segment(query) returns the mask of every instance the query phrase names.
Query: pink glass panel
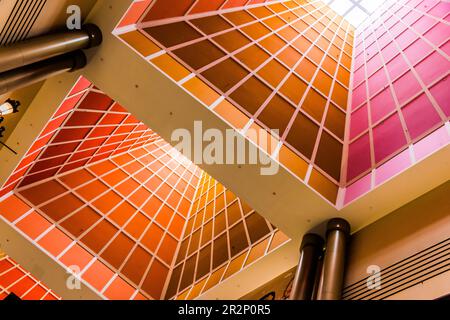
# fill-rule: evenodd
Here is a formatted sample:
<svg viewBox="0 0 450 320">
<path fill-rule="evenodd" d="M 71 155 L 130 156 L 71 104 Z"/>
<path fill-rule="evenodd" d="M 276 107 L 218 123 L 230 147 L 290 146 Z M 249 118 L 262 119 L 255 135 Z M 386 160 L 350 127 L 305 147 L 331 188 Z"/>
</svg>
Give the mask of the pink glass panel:
<svg viewBox="0 0 450 320">
<path fill-rule="evenodd" d="M 372 97 L 371 104 L 371 109 L 372 123 L 376 123 L 394 110 L 395 110 L 395 103 L 391 93 L 389 87 L 384 90 L 373 98 Z"/>
<path fill-rule="evenodd" d="M 354 109 L 360 105 L 366 100 L 366 89 L 364 81 L 363 83 L 356 88 L 353 92 L 352 101 L 352 109 Z"/>
<path fill-rule="evenodd" d="M 404 108 L 402 110 L 410 135 L 412 139 L 415 139 L 438 124 L 441 120 L 438 114 L 425 94 L 422 95 L 410 103 Z"/>
<path fill-rule="evenodd" d="M 406 48 L 416 39 L 416 34 L 410 30 L 406 30 L 396 38 L 396 41 L 400 47 L 400 48 L 404 50 Z"/>
<path fill-rule="evenodd" d="M 355 111 L 351 116 L 351 118 L 350 139 L 352 139 L 358 135 L 368 129 L 368 116 L 367 105 L 364 105 L 364 106 Z"/>
<path fill-rule="evenodd" d="M 446 54 L 450 56 L 450 40 L 448 41 L 439 48 L 446 53 Z M 450 13 L 449 16 L 450 18 Z"/>
<path fill-rule="evenodd" d="M 345 205 L 358 198 L 369 191 L 370 191 L 371 187 L 371 174 L 368 174 L 351 185 L 346 188 L 345 198 L 344 203 Z"/>
<path fill-rule="evenodd" d="M 450 117 L 450 79 L 447 77 L 440 81 L 439 83 L 432 87 L 430 91 L 432 95 L 435 99 L 447 117 Z"/>
<path fill-rule="evenodd" d="M 396 47 L 394 42 L 390 42 L 390 44 L 385 47 L 382 51 L 383 56 L 386 62 L 389 61 L 399 53 L 398 49 Z"/>
<path fill-rule="evenodd" d="M 440 1 L 436 6 L 431 9 L 428 13 L 438 18 L 443 18 L 446 16 L 447 16 L 450 11 L 450 3 Z"/>
<path fill-rule="evenodd" d="M 450 137 L 447 128 L 443 126 L 415 144 L 414 149 L 417 162 L 418 161 L 428 156 L 437 150 L 448 144 L 450 141 Z"/>
<path fill-rule="evenodd" d="M 357 69 L 355 73 L 354 72 L 353 85 L 355 86 L 361 83 L 361 82 L 365 77 L 364 67 L 359 67 L 361 68 Z"/>
<path fill-rule="evenodd" d="M 351 180 L 364 172 L 370 168 L 371 166 L 370 145 L 369 136 L 370 135 L 366 134 L 351 144 L 350 144 L 349 148 L 348 165 L 347 179 Z"/>
<path fill-rule="evenodd" d="M 372 74 L 382 66 L 382 62 L 381 57 L 379 54 L 376 54 L 372 59 L 367 62 L 367 66 L 368 74 L 370 75 Z"/>
<path fill-rule="evenodd" d="M 388 82 L 387 79 L 384 68 L 383 68 L 379 70 L 376 73 L 370 77 L 368 82 L 369 86 L 369 90 L 370 96 L 372 96 L 382 89 L 382 88 L 386 86 Z"/>
<path fill-rule="evenodd" d="M 425 42 L 424 40 L 420 39 L 416 41 L 404 51 L 408 59 L 412 65 L 414 65 L 430 53 L 432 52 L 432 47 Z"/>
<path fill-rule="evenodd" d="M 426 31 L 430 29 L 430 27 L 434 25 L 436 22 L 437 21 L 432 18 L 427 16 L 422 16 L 418 21 L 414 23 L 412 27 L 418 32 L 421 34 L 425 33 Z"/>
<path fill-rule="evenodd" d="M 396 79 L 401 75 L 406 72 L 409 68 L 407 64 L 402 55 L 399 54 L 387 64 L 387 68 L 392 81 Z"/>
<path fill-rule="evenodd" d="M 406 140 L 400 120 L 398 114 L 395 114 L 389 118 L 376 127 L 373 132 L 374 136 L 374 141 L 375 159 L 377 163 L 391 155 L 402 147 L 406 144 Z"/>
<path fill-rule="evenodd" d="M 419 75 L 426 85 L 428 85 L 442 76 L 450 70 L 450 62 L 446 59 L 440 54 L 435 52 L 418 64 L 415 68 Z"/>
<path fill-rule="evenodd" d="M 378 185 L 384 182 L 390 178 L 399 173 L 407 168 L 411 165 L 410 155 L 408 149 L 407 149 L 387 162 L 380 167 L 376 169 L 375 174 L 375 184 Z"/>
<path fill-rule="evenodd" d="M 449 39 L 450 31 L 450 26 L 447 26 L 442 23 L 439 23 L 423 35 L 434 44 L 436 45 L 440 45 L 441 44 L 445 41 Z"/>
<path fill-rule="evenodd" d="M 420 85 L 415 77 L 412 72 L 409 72 L 404 75 L 394 82 L 394 89 L 400 104 L 404 103 L 411 98 L 421 90 L 421 86 Z"/>
</svg>

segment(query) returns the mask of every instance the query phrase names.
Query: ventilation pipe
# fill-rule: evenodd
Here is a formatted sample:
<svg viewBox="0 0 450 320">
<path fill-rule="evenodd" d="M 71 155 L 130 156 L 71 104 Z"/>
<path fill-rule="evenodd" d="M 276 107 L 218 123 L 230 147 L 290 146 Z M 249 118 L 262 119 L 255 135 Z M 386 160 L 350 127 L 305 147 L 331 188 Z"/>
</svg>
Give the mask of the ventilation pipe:
<svg viewBox="0 0 450 320">
<path fill-rule="evenodd" d="M 311 300 L 315 283 L 317 267 L 320 256 L 322 255 L 324 242 L 321 236 L 314 234 L 306 234 L 303 238 L 300 248 L 300 258 L 296 274 L 293 283 L 290 298 L 290 300 Z"/>
<path fill-rule="evenodd" d="M 327 225 L 327 234 L 325 254 L 323 264 L 321 276 L 317 296 L 317 300 L 340 300 L 342 297 L 342 292 L 345 267 L 345 261 L 347 244 L 350 234 L 350 225 L 345 219 L 336 218 L 329 221 Z"/>
<path fill-rule="evenodd" d="M 58 33 L 34 38 L 0 48 L 0 73 L 23 67 L 34 63 L 42 61 L 77 50 L 86 49 L 100 45 L 102 41 L 102 34 L 100 29 L 96 25 L 88 24 L 83 26 L 81 30 L 70 31 L 62 33 Z"/>
<path fill-rule="evenodd" d="M 35 83 L 65 72 L 71 72 L 83 68 L 87 62 L 85 54 L 80 50 L 63 55 L 16 69 L 2 73 L 0 73 L 0 95 Z"/>
</svg>

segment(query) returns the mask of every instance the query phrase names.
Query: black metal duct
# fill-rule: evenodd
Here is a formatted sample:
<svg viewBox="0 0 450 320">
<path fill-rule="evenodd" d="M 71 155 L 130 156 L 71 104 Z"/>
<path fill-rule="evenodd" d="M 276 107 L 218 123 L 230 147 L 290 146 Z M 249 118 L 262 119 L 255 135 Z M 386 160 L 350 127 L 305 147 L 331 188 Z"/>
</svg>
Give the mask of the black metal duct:
<svg viewBox="0 0 450 320">
<path fill-rule="evenodd" d="M 81 30 L 70 31 L 62 33 L 58 33 L 34 38 L 19 42 L 9 46 L 0 47 L 0 73 L 8 71 L 64 54 L 70 52 L 81 49 L 86 49 L 100 45 L 102 41 L 102 34 L 100 29 L 96 25 L 88 24 L 83 26 Z"/>
<path fill-rule="evenodd" d="M 296 274 L 293 283 L 290 298 L 290 300 L 311 300 L 315 283 L 317 267 L 320 256 L 322 255 L 324 242 L 321 236 L 314 234 L 306 234 L 303 238 L 300 248 L 300 258 Z"/>
<path fill-rule="evenodd" d="M 16 69 L 2 73 L 0 73 L 0 95 L 35 83 L 65 72 L 71 72 L 83 68 L 87 62 L 85 54 L 80 50 L 73 52 L 39 62 Z"/>
<path fill-rule="evenodd" d="M 325 254 L 323 264 L 320 282 L 317 295 L 317 300 L 340 300 L 342 296 L 343 283 L 345 267 L 345 262 L 347 245 L 350 235 L 350 225 L 345 219 L 336 218 L 329 221 L 327 225 L 327 234 Z"/>
</svg>

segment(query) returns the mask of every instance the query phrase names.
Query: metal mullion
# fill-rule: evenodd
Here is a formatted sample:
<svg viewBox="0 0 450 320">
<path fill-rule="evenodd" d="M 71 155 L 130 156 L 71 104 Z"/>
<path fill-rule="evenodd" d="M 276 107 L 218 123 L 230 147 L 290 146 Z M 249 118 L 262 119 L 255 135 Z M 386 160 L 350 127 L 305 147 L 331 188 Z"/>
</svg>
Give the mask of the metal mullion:
<svg viewBox="0 0 450 320">
<path fill-rule="evenodd" d="M 295 112 L 290 120 L 284 133 L 280 140 L 284 144 L 286 143 L 286 139 L 295 120 L 307 95 L 309 92 L 310 88 L 312 88 L 312 84 L 316 78 L 318 73 L 320 69 L 321 63 L 317 67 L 313 76 L 309 82 L 305 82 L 309 85 L 308 86 L 303 95 L 300 102 L 297 104 Z M 299 60 L 292 68 L 292 70 L 295 70 L 311 50 L 316 44 L 319 38 L 319 36 L 306 51 Z M 335 20 L 338 15 L 335 15 L 330 21 L 326 27 L 328 28 Z M 322 62 L 328 54 L 326 52 L 320 61 Z M 327 13 L 331 12 L 331 8 Z M 308 119 L 312 117 L 308 115 Z M 302 114 L 306 114 L 304 111 Z M 332 42 L 329 44 L 332 45 Z M 325 28 L 324 30 L 321 32 L 324 32 Z"/>
<path fill-rule="evenodd" d="M 397 97 L 393 86 L 393 82 L 390 77 L 390 75 L 387 69 L 386 63 L 382 54 L 380 48 L 377 37 L 374 42 L 377 48 L 378 52 L 377 54 L 379 55 L 382 62 L 382 66 L 379 70 L 383 69 L 387 80 L 390 91 L 395 103 L 395 110 L 397 111 L 402 127 L 404 133 L 407 141 L 407 145 L 410 145 L 412 142 L 403 114 L 401 110 L 400 104 Z M 372 96 L 366 98 L 368 99 L 372 99 L 382 92 L 386 88 L 384 88 Z M 394 42 L 396 42 L 394 37 L 390 34 Z M 372 35 L 374 33 L 372 27 Z M 373 73 L 371 76 L 375 75 Z M 410 66 L 410 70 L 412 69 Z M 402 57 L 406 58 L 405 56 Z M 366 80 L 369 81 L 369 79 Z"/>
<path fill-rule="evenodd" d="M 250 121 L 244 129 L 244 133 L 253 122 L 254 124 L 254 119 L 258 116 L 276 94 L 278 94 L 288 101 L 295 109 L 294 103 L 283 94 L 279 91 L 292 74 L 294 74 L 297 67 L 309 52 L 314 44 L 316 43 L 319 38 L 316 39 L 316 41 L 312 42 L 312 46 L 307 50 L 292 68 L 288 68 L 289 71 L 276 88 L 275 88 L 264 79 L 257 74 L 260 70 L 266 66 L 270 61 L 274 59 L 278 60 L 275 55 L 280 53 L 298 39 L 305 34 L 303 32 L 299 34 L 294 39 L 287 43 L 284 47 L 274 54 L 267 52 L 271 57 L 262 64 L 253 70 L 245 77 L 232 88 L 228 92 L 224 93 L 225 98 L 233 100 L 228 96 L 231 94 L 239 87 L 249 79 L 253 76 L 270 88 L 272 92 L 266 100 L 254 114 L 250 115 Z M 265 51 L 267 50 L 265 48 L 259 47 Z M 308 30 L 311 26 L 304 30 L 304 31 Z M 248 111 L 241 110 L 245 113 Z M 240 62 L 239 60 L 239 64 L 244 65 Z M 306 83 L 308 81 L 303 81 Z M 299 78 L 303 79 L 302 77 Z"/>
<path fill-rule="evenodd" d="M 153 4 L 147 9 L 136 24 L 138 29 L 142 29 L 157 26 L 173 23 L 180 22 L 184 22 L 191 19 L 195 19 L 202 18 L 218 14 L 222 14 L 254 8 L 282 2 L 289 0 L 274 0 L 271 1 L 249 5 L 242 6 L 229 8 L 225 9 L 221 9 L 227 1 L 224 2 L 219 10 L 209 11 L 203 12 L 196 14 L 186 15 L 175 17 L 143 22 L 144 17 L 151 11 Z"/>
<path fill-rule="evenodd" d="M 333 79 L 327 98 L 327 100 L 321 122 L 320 122 L 319 126 L 319 130 L 314 147 L 310 162 L 313 167 L 316 167 L 316 171 L 319 168 L 328 178 L 332 178 L 332 181 L 336 181 L 340 185 L 341 181 L 337 181 L 321 168 L 315 164 L 322 136 L 325 126 L 326 119 L 328 115 L 329 106 L 332 102 L 331 97 L 334 90 L 335 82 L 339 68 L 337 67 L 335 71 L 335 75 L 331 78 Z M 337 34 L 337 30 L 333 39 L 331 42 L 325 55 L 323 56 L 318 69 L 317 68 L 316 73 L 313 77 L 312 82 L 314 82 L 323 63 L 328 55 L 330 49 Z M 341 61 L 344 51 L 345 41 L 341 47 L 340 57 L 339 61 Z M 339 25 L 339 30 L 346 20 L 342 19 Z M 314 88 L 313 84 L 311 84 L 311 88 Z M 308 183 L 310 179 L 307 179 L 306 183 Z M 348 25 L 347 27 L 346 33 L 348 30 Z"/>
<path fill-rule="evenodd" d="M 44 154 L 47 149 L 51 144 L 52 142 L 61 130 L 61 129 L 67 122 L 70 117 L 69 116 L 70 113 L 67 113 L 67 116 L 57 129 L 53 131 L 53 135 L 43 147 L 39 150 L 40 152 L 32 162 L 33 166 L 31 164 L 23 175 L 22 174 L 21 181 L 17 183 L 19 184 L 23 181 L 39 158 L 40 155 Z M 76 109 L 76 107 L 80 105 L 83 100 L 87 95 L 89 92 L 89 90 L 86 90 L 82 95 L 80 99 L 70 112 L 71 112 Z M 41 131 L 37 139 L 35 140 L 41 139 L 40 134 L 42 134 L 45 129 L 45 126 Z M 67 100 L 64 98 L 57 110 L 56 109 L 55 114 L 59 109 L 62 104 Z M 34 142 L 30 147 L 27 152 L 33 148 Z"/>
</svg>

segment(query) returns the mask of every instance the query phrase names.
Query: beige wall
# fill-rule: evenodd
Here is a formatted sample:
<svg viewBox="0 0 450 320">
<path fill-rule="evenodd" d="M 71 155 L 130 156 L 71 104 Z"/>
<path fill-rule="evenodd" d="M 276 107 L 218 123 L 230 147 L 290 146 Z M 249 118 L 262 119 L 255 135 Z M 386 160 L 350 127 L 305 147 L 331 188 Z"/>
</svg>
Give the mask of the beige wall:
<svg viewBox="0 0 450 320">
<path fill-rule="evenodd" d="M 435 282 L 434 278 L 440 277 L 440 283 L 450 282 L 450 263 L 450 241 L 444 242 L 450 238 L 450 182 L 448 182 L 397 210 L 353 235 L 349 250 L 348 261 L 345 282 L 348 291 L 350 286 L 367 277 L 367 268 L 372 265 L 380 266 L 381 270 L 381 289 L 387 291 L 379 297 L 406 299 L 425 298 L 433 299 L 450 292 L 450 285 L 446 291 L 430 284 Z M 358 297 L 378 295 L 367 290 L 365 279 L 359 288 Z M 418 279 L 423 277 L 419 283 L 411 288 L 406 288 L 413 284 L 413 279 Z M 383 274 L 386 274 L 386 280 L 383 286 Z M 442 242 L 442 245 L 436 245 Z"/>
</svg>

